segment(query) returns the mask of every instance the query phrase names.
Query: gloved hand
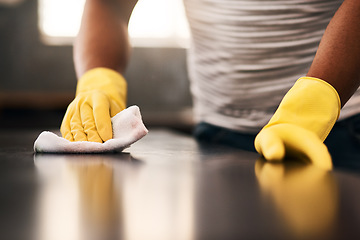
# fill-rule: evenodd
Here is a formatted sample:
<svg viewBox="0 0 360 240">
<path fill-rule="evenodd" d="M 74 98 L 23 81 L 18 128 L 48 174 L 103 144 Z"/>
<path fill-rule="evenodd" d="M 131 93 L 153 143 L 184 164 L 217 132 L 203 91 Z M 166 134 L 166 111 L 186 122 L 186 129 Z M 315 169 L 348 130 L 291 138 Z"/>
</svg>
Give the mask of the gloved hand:
<svg viewBox="0 0 360 240">
<path fill-rule="evenodd" d="M 77 85 L 76 96 L 74 100 L 69 105 L 61 125 L 60 131 L 64 138 L 71 141 L 83 141 L 104 142 L 112 138 L 112 129 L 111 118 L 126 107 L 126 99 L 127 85 L 125 79 L 117 72 L 113 70 L 105 68 L 96 68 L 88 71 L 80 78 Z"/>
<path fill-rule="evenodd" d="M 332 164 L 331 157 L 326 147 L 323 143 L 339 116 L 341 106 L 340 99 L 336 90 L 328 83 L 320 79 L 309 77 L 301 77 L 294 85 L 284 97 L 277 110 L 267 125 L 260 131 L 255 140 L 255 149 L 269 161 L 278 161 L 282 160 L 287 156 L 294 158 L 307 158 L 313 163 L 325 169 L 332 169 Z"/>
</svg>

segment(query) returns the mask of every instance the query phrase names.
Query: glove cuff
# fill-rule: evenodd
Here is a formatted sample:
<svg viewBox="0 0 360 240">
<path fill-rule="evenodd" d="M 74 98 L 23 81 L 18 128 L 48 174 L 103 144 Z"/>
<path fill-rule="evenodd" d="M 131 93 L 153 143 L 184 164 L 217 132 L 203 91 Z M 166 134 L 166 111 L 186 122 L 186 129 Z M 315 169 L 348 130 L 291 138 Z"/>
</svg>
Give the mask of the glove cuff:
<svg viewBox="0 0 360 240">
<path fill-rule="evenodd" d="M 323 141 L 325 140 L 339 116 L 341 107 L 341 104 L 339 96 L 335 88 L 328 83 L 320 79 L 311 77 L 303 77 L 298 79 L 292 88 L 288 92 L 283 99 L 275 113 L 268 124 L 264 128 L 277 124 L 286 123 L 297 125 L 313 132 Z"/>
<path fill-rule="evenodd" d="M 76 96 L 79 94 L 95 90 L 98 90 L 103 92 L 112 99 L 116 101 L 123 110 L 126 106 L 127 88 L 127 83 L 123 76 L 118 72 L 108 68 L 98 67 L 100 68 L 95 68 L 88 71 L 78 80 L 76 92 Z"/>
</svg>

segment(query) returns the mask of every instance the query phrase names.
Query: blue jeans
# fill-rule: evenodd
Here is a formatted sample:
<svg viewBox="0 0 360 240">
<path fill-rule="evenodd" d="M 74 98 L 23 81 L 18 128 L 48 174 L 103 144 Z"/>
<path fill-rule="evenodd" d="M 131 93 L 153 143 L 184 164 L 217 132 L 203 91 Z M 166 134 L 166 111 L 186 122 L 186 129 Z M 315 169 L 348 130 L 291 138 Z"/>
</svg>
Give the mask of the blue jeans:
<svg viewBox="0 0 360 240">
<path fill-rule="evenodd" d="M 200 142 L 205 142 L 215 144 L 220 144 L 242 149 L 248 151 L 256 152 L 254 145 L 254 141 L 257 134 L 248 134 L 235 131 L 217 126 L 203 122 L 197 124 L 195 128 L 193 133 L 195 138 Z"/>
<path fill-rule="evenodd" d="M 356 115 L 336 123 L 324 143 L 325 143 L 332 157 L 334 166 L 340 168 L 360 169 L 360 114 Z M 248 151 L 255 152 L 254 141 L 257 134 L 251 134 L 243 133 L 212 125 L 204 122 L 197 124 L 193 132 L 194 136 L 198 141 L 229 146 L 242 149 Z"/>
</svg>

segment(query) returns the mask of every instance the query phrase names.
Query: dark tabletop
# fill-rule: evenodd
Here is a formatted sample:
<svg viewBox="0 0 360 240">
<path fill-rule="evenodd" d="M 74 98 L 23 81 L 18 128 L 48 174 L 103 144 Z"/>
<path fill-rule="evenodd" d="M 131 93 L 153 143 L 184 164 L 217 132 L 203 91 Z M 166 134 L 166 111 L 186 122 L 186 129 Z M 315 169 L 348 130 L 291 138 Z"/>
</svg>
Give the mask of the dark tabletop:
<svg viewBox="0 0 360 240">
<path fill-rule="evenodd" d="M 34 154 L 32 149 L 33 143 L 40 131 L 18 130 L 1 130 L 0 138 L 0 239 L 34 239 L 38 240 L 107 239 L 151 240 L 240 239 L 360 239 L 360 172 L 336 168 L 332 171 L 327 172 L 308 164 L 291 161 L 281 164 L 266 163 L 256 154 L 222 146 L 197 144 L 190 136 L 166 130 L 150 129 L 150 133 L 123 153 L 113 154 L 78 155 Z"/>
</svg>

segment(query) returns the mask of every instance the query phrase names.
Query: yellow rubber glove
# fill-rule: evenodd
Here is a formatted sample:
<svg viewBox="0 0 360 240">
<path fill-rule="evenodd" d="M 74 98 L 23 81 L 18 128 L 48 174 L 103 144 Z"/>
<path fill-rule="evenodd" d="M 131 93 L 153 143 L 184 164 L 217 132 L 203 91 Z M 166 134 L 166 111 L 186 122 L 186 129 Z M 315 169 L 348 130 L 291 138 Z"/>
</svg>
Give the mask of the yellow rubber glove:
<svg viewBox="0 0 360 240">
<path fill-rule="evenodd" d="M 325 169 L 332 169 L 332 164 L 331 157 L 326 147 L 323 143 L 339 116 L 341 106 L 340 99 L 336 90 L 328 83 L 320 79 L 309 77 L 301 77 L 294 85 L 284 97 L 277 110 L 267 125 L 260 131 L 255 140 L 255 148 L 266 160 L 273 161 L 278 161 L 282 160 L 286 157 L 304 158 L 309 159 L 313 163 Z"/>
<path fill-rule="evenodd" d="M 69 105 L 61 125 L 60 131 L 64 138 L 71 141 L 83 141 L 104 142 L 112 138 L 112 131 L 111 118 L 126 107 L 126 99 L 127 85 L 125 79 L 117 72 L 113 70 L 105 68 L 95 68 L 86 72 L 78 81 L 75 99 Z"/>
</svg>

